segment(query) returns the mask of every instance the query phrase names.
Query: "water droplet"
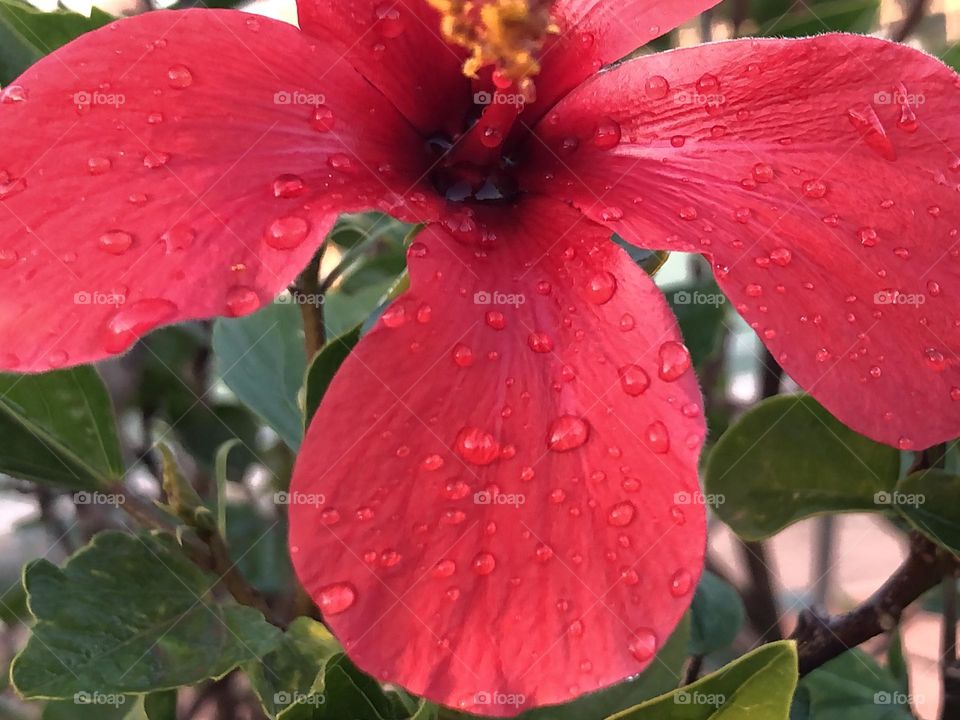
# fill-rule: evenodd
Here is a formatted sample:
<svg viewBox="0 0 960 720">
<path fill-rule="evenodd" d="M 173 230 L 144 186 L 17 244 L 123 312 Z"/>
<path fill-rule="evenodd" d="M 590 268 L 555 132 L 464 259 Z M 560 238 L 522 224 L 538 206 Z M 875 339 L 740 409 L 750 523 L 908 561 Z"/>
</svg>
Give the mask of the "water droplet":
<svg viewBox="0 0 960 720">
<path fill-rule="evenodd" d="M 878 155 L 889 161 L 896 160 L 896 154 L 893 147 L 879 118 L 873 108 L 869 106 L 864 110 L 848 109 L 847 115 L 850 122 L 870 149 Z"/>
<path fill-rule="evenodd" d="M 557 452 L 570 451 L 585 444 L 589 436 L 589 425 L 584 419 L 571 415 L 563 415 L 553 421 L 548 431 L 547 440 L 548 448 Z"/>
<path fill-rule="evenodd" d="M 169 86 L 173 88 L 180 89 L 189 87 L 193 82 L 193 77 L 191 71 L 185 66 L 180 63 L 169 68 L 167 72 L 167 78 Z"/>
<path fill-rule="evenodd" d="M 775 173 L 774 169 L 769 164 L 763 163 L 758 163 L 753 166 L 752 173 L 754 179 L 760 183 L 767 183 L 773 180 Z"/>
<path fill-rule="evenodd" d="M 548 562 L 554 555 L 554 551 L 547 545 L 543 543 L 539 543 L 535 551 L 536 558 L 540 562 Z"/>
<path fill-rule="evenodd" d="M 603 209 L 600 214 L 601 219 L 605 222 L 617 221 L 622 219 L 624 214 L 620 207 L 610 206 Z"/>
<path fill-rule="evenodd" d="M 170 158 L 169 153 L 161 152 L 150 152 L 145 155 L 143 161 L 144 166 L 149 169 L 156 169 L 164 167 L 169 162 Z"/>
<path fill-rule="evenodd" d="M 195 232 L 192 228 L 185 224 L 176 224 L 160 236 L 165 246 L 165 252 L 169 254 L 189 248 L 192 244 L 195 238 Z"/>
<path fill-rule="evenodd" d="M 792 253 L 789 249 L 782 247 L 773 249 L 770 254 L 770 260 L 777 265 L 783 267 L 789 265 L 792 260 Z"/>
<path fill-rule="evenodd" d="M 916 132 L 919 127 L 919 123 L 913 110 L 905 102 L 901 107 L 901 114 L 897 121 L 897 127 L 906 132 L 911 134 Z"/>
<path fill-rule="evenodd" d="M 352 161 L 351 157 L 343 153 L 335 153 L 328 157 L 327 162 L 328 166 L 335 170 L 346 171 L 352 169 Z"/>
<path fill-rule="evenodd" d="M 472 562 L 472 569 L 477 575 L 484 576 L 488 575 L 493 572 L 496 566 L 496 560 L 492 554 L 484 552 L 475 556 Z"/>
<path fill-rule="evenodd" d="M 500 454 L 500 445 L 492 435 L 474 426 L 467 426 L 460 430 L 455 440 L 454 448 L 458 455 L 468 462 L 476 465 L 485 466 L 490 464 L 497 460 Z"/>
<path fill-rule="evenodd" d="M 453 349 L 452 356 L 454 363 L 460 367 L 468 367 L 474 364 L 474 355 L 470 347 L 462 343 L 458 343 Z"/>
<path fill-rule="evenodd" d="M 108 322 L 103 340 L 104 351 L 114 354 L 125 350 L 144 334 L 175 317 L 178 307 L 172 302 L 164 299 L 153 298 L 141 300 L 123 307 L 114 314 Z"/>
<path fill-rule="evenodd" d="M 878 241 L 878 232 L 872 227 L 863 227 L 858 230 L 858 237 L 862 246 L 867 247 L 875 247 Z"/>
<path fill-rule="evenodd" d="M 655 421 L 646 428 L 646 441 L 649 448 L 655 453 L 660 454 L 664 454 L 668 452 L 670 447 L 670 441 L 668 429 L 664 423 L 660 421 Z"/>
<path fill-rule="evenodd" d="M 8 269 L 14 266 L 19 261 L 19 255 L 17 251 L 11 248 L 0 248 L 0 269 Z"/>
<path fill-rule="evenodd" d="M 671 137 L 671 145 L 676 148 L 684 147 L 687 138 L 683 135 L 675 135 Z"/>
<path fill-rule="evenodd" d="M 680 208 L 679 213 L 680 218 L 686 221 L 692 221 L 698 218 L 698 213 L 695 207 L 689 206 L 685 206 Z"/>
<path fill-rule="evenodd" d="M 350 584 L 346 583 L 338 583 L 321 588 L 316 599 L 318 608 L 324 616 L 332 616 L 343 612 L 347 610 L 355 603 L 356 597 L 356 592 Z"/>
<path fill-rule="evenodd" d="M 485 323 L 490 327 L 496 330 L 503 330 L 506 326 L 506 319 L 502 312 L 493 310 L 485 312 Z"/>
<path fill-rule="evenodd" d="M 298 247 L 306 238 L 310 228 L 309 221 L 296 216 L 286 216 L 276 220 L 270 225 L 264 238 L 267 245 L 279 250 L 288 250 Z"/>
<path fill-rule="evenodd" d="M 282 199 L 286 199 L 298 197 L 303 194 L 306 188 L 304 181 L 299 176 L 292 174 L 281 174 L 273 181 L 273 193 L 276 198 Z"/>
<path fill-rule="evenodd" d="M 657 638 L 655 634 L 652 630 L 645 628 L 640 628 L 635 631 L 628 646 L 628 648 L 633 657 L 640 662 L 645 662 L 651 659 L 655 655 L 657 648 Z"/>
<path fill-rule="evenodd" d="M 611 526 L 620 527 L 625 527 L 632 523 L 635 518 L 636 512 L 636 507 L 631 501 L 624 501 L 614 505 L 609 511 L 607 520 Z"/>
<path fill-rule="evenodd" d="M 334 128 L 336 121 L 335 117 L 332 111 L 324 105 L 318 105 L 314 110 L 310 118 L 310 124 L 313 129 L 319 132 L 329 132 Z"/>
<path fill-rule="evenodd" d="M 615 293 L 617 288 L 617 282 L 615 277 L 610 273 L 606 271 L 602 271 L 593 275 L 589 280 L 586 287 L 586 297 L 592 304 L 601 305 L 611 300 Z"/>
<path fill-rule="evenodd" d="M 320 516 L 321 518 L 321 522 L 325 525 L 333 525 L 339 522 L 341 518 L 340 514 L 335 508 L 329 508 L 322 511 Z"/>
<path fill-rule="evenodd" d="M 823 198 L 827 192 L 827 184 L 821 180 L 808 180 L 803 185 L 803 193 L 807 198 L 818 199 Z"/>
<path fill-rule="evenodd" d="M 606 119 L 599 123 L 593 137 L 593 143 L 595 147 L 604 150 L 608 150 L 614 148 L 620 143 L 621 137 L 621 128 L 619 124 L 611 119 Z"/>
<path fill-rule="evenodd" d="M 936 348 L 928 347 L 923 352 L 926 363 L 929 368 L 937 372 L 940 372 L 946 369 L 947 364 L 944 355 L 938 350 Z"/>
<path fill-rule="evenodd" d="M 658 373 L 660 378 L 668 382 L 678 380 L 691 366 L 691 358 L 688 349 L 681 343 L 674 341 L 667 341 L 659 348 L 659 368 Z"/>
<path fill-rule="evenodd" d="M 450 577 L 456 570 L 456 564 L 453 560 L 445 559 L 438 562 L 434 567 L 431 574 L 435 577 L 439 577 L 443 578 Z"/>
<path fill-rule="evenodd" d="M 648 97 L 656 100 L 664 98 L 668 93 L 670 88 L 669 83 L 663 76 L 655 75 L 647 79 L 645 86 L 645 90 Z"/>
<path fill-rule="evenodd" d="M 117 230 L 114 230 L 102 233 L 98 239 L 98 248 L 109 254 L 116 255 L 121 255 L 127 252 L 134 242 L 133 236 L 128 232 Z"/>
<path fill-rule="evenodd" d="M 552 339 L 544 333 L 540 332 L 533 332 L 528 337 L 528 345 L 533 352 L 542 353 L 548 353 L 552 351 L 554 347 Z"/>
<path fill-rule="evenodd" d="M 0 103 L 7 104 L 26 102 L 28 95 L 27 91 L 22 85 L 12 84 L 0 91 Z"/>
<path fill-rule="evenodd" d="M 250 314 L 258 309 L 261 303 L 259 296 L 256 291 L 251 288 L 243 286 L 236 286 L 227 291 L 226 302 L 228 315 L 232 317 L 239 317 Z"/>
<path fill-rule="evenodd" d="M 693 579 L 691 573 L 685 569 L 681 569 L 675 573 L 671 579 L 670 588 L 671 594 L 675 597 L 681 597 L 686 595 L 692 590 L 693 584 Z"/>
<path fill-rule="evenodd" d="M 620 368 L 618 372 L 622 389 L 628 395 L 636 397 L 640 395 L 646 391 L 651 383 L 648 375 L 638 364 L 631 364 Z"/>
<path fill-rule="evenodd" d="M 111 160 L 106 157 L 93 157 L 88 159 L 87 165 L 89 174 L 95 176 L 104 174 L 110 171 L 112 164 Z"/>
<path fill-rule="evenodd" d="M 378 5 L 375 9 L 376 28 L 380 36 L 389 39 L 393 39 L 403 34 L 405 27 L 400 11 L 396 3 L 389 2 L 385 2 Z"/>
</svg>

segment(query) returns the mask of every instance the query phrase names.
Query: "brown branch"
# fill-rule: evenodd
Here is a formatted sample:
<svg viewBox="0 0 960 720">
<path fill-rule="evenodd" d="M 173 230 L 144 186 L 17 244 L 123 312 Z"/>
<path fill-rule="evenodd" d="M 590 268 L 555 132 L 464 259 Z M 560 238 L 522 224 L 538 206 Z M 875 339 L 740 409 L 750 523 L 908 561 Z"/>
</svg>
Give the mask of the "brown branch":
<svg viewBox="0 0 960 720">
<path fill-rule="evenodd" d="M 308 364 L 324 345 L 326 333 L 323 303 L 320 296 L 326 290 L 321 288 L 319 277 L 320 266 L 325 248 L 324 244 L 298 278 L 295 286 L 297 291 L 304 296 L 293 298 L 298 304 L 302 317 L 305 336 L 305 344 Z"/>
<path fill-rule="evenodd" d="M 946 568 L 957 567 L 958 559 L 940 550 L 931 542 L 917 533 L 912 533 L 909 554 L 903 563 L 873 596 L 862 605 L 849 613 L 837 616 L 825 616 L 813 610 L 806 610 L 801 613 L 791 638 L 797 642 L 800 674 L 805 675 L 846 651 L 896 627 L 905 609 L 925 592 L 939 584 Z"/>
<path fill-rule="evenodd" d="M 927 9 L 928 0 L 913 0 L 913 1 L 903 21 L 891 35 L 891 39 L 896 42 L 903 42 L 910 37 L 924 17 Z"/>
</svg>

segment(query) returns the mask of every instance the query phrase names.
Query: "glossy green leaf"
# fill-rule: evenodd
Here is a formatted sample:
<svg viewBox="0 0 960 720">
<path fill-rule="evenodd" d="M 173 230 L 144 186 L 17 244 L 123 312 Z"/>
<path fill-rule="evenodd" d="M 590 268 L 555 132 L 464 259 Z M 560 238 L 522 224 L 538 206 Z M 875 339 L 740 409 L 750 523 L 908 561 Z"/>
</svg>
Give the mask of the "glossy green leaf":
<svg viewBox="0 0 960 720">
<path fill-rule="evenodd" d="M 720 517 L 740 536 L 749 539 L 762 539 L 801 519 L 823 513 L 883 510 L 882 494 L 894 490 L 899 470 L 899 455 L 896 449 L 877 443 L 847 428 L 807 395 L 788 395 L 768 399 L 755 406 L 726 431 L 711 451 L 706 465 L 705 482 L 707 497 Z"/>
<path fill-rule="evenodd" d="M 955 552 L 960 552 L 960 476 L 937 469 L 931 469 L 916 472 L 902 479 L 890 497 L 892 504 L 915 528 L 937 544 Z"/>
<path fill-rule="evenodd" d="M 914 720 L 908 708 L 908 696 L 903 690 L 901 685 L 887 669 L 881 667 L 867 654 L 857 649 L 853 649 L 832 660 L 804 677 L 798 685 L 790 720 Z"/>
<path fill-rule="evenodd" d="M 89 17 L 63 9 L 48 13 L 38 10 L 27 3 L 16 0 L 0 0 L 0 85 L 5 85 L 13 80 L 37 60 L 86 32 L 98 28 L 112 21 L 114 17 L 94 7 Z M 96 86 L 87 89 L 92 92 Z"/>
<path fill-rule="evenodd" d="M 308 426 L 334 376 L 341 365 L 359 341 L 361 329 L 359 325 L 345 334 L 330 341 L 316 355 L 307 373 L 305 409 L 306 422 Z"/>
<path fill-rule="evenodd" d="M 93 368 L 86 366 L 40 375 L 18 375 L 0 374 L 0 472 L 24 479 L 57 484 L 76 489 L 91 489 L 110 486 L 118 481 L 124 473 L 112 404 L 103 382 Z"/>
<path fill-rule="evenodd" d="M 765 645 L 741 657 L 714 673 L 694 683 L 613 716 L 617 720 L 746 720 L 787 720 L 791 701 L 797 681 L 797 657 L 794 642 L 784 641 Z"/>
<path fill-rule="evenodd" d="M 868 33 L 874 29 L 880 8 L 880 0 L 807 0 L 803 3 L 792 0 L 752 0 L 752 16 L 760 26 L 756 34 L 774 37 L 802 37 L 830 32 Z"/>
<path fill-rule="evenodd" d="M 729 647 L 737 636 L 744 622 L 745 610 L 742 600 L 736 590 L 727 582 L 709 571 L 704 571 L 695 593 L 691 608 L 692 628 L 689 646 L 689 653 L 695 655 L 705 655 Z"/>
<path fill-rule="evenodd" d="M 19 693 L 27 698 L 72 698 L 75 693 L 94 692 L 125 694 L 165 690 L 223 676 L 232 669 L 274 649 L 283 636 L 255 610 L 231 603 L 218 603 L 210 592 L 217 580 L 194 565 L 169 535 L 143 533 L 137 536 L 105 531 L 69 559 L 62 569 L 43 559 L 29 564 L 23 573 L 30 609 L 37 621 L 26 646 L 13 662 L 11 677 Z"/>
<path fill-rule="evenodd" d="M 298 394 L 302 385 L 307 363 L 300 310 L 295 304 L 277 301 L 248 316 L 241 318 L 217 320 L 214 328 L 213 347 L 219 376 L 241 401 L 262 417 L 291 449 L 298 450 L 303 432 L 303 416 L 298 403 Z"/>
</svg>

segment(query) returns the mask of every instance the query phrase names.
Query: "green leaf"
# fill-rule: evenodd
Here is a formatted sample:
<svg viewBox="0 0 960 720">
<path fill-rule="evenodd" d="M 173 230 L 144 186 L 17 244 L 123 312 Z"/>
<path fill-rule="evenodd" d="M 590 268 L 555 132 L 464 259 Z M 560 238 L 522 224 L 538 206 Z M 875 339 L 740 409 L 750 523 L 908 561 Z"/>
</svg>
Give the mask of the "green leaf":
<svg viewBox="0 0 960 720">
<path fill-rule="evenodd" d="M 18 375 L 0 374 L 0 472 L 28 480 L 57 484 L 76 489 L 94 489 L 113 485 L 123 476 L 124 472 L 112 405 L 105 386 L 96 371 L 90 367 L 78 367 L 73 369 L 37 375 Z"/>
<path fill-rule="evenodd" d="M 94 7 L 89 18 L 62 8 L 48 14 L 18 0 L 0 0 L 0 86 L 12 81 L 37 60 L 86 32 L 102 26 L 112 21 L 114 17 Z"/>
<path fill-rule="evenodd" d="M 802 37 L 830 32 L 868 33 L 874 29 L 880 6 L 880 0 L 808 0 L 802 3 L 791 0 L 753 0 L 753 16 L 761 25 L 757 35 L 780 37 Z"/>
<path fill-rule="evenodd" d="M 692 624 L 689 652 L 694 655 L 705 655 L 726 648 L 731 645 L 743 624 L 745 617 L 745 610 L 742 600 L 736 590 L 727 582 L 709 571 L 704 571 L 693 599 L 691 608 Z"/>
<path fill-rule="evenodd" d="M 170 535 L 144 533 L 138 536 L 104 531 L 68 560 L 62 569 L 43 559 L 26 565 L 24 576 L 30 610 L 37 620 L 26 646 L 13 662 L 11 676 L 16 688 L 24 698 L 65 699 L 79 692 L 129 694 L 165 690 L 224 676 L 232 669 L 272 650 L 283 636 L 255 610 L 232 603 L 218 604 L 211 592 L 217 580 L 192 564 Z"/>
<path fill-rule="evenodd" d="M 955 552 L 960 552 L 960 505 L 956 502 L 960 494 L 960 476 L 937 469 L 930 469 L 916 472 L 902 479 L 897 485 L 893 493 L 888 496 L 896 510 L 908 520 L 912 526 L 936 543 Z"/>
<path fill-rule="evenodd" d="M 720 517 L 742 538 L 762 539 L 801 519 L 823 513 L 883 510 L 877 502 L 880 493 L 893 491 L 899 471 L 899 455 L 896 449 L 877 443 L 847 428 L 807 395 L 786 395 L 765 400 L 750 410 L 723 435 L 710 453 L 705 472 L 705 485 L 708 498 Z"/>
<path fill-rule="evenodd" d="M 287 543 L 286 524 L 274 517 L 265 517 L 254 503 L 228 503 L 226 510 L 227 542 L 231 558 L 244 578 L 263 594 L 288 593 L 293 575 Z"/>
<path fill-rule="evenodd" d="M 215 461 L 216 501 L 216 525 L 218 534 L 225 538 L 227 534 L 226 514 L 227 510 L 226 492 L 229 452 L 241 442 L 237 437 L 222 444 L 217 452 Z"/>
<path fill-rule="evenodd" d="M 46 703 L 41 720 L 176 720 L 175 712 L 176 692 L 172 691 L 141 696 L 127 696 L 94 691 L 76 693 L 71 701 L 54 701 Z"/>
<path fill-rule="evenodd" d="M 306 423 L 308 426 L 335 374 L 350 353 L 360 340 L 361 327 L 358 325 L 345 334 L 328 342 L 316 355 L 307 373 L 305 409 Z"/>
<path fill-rule="evenodd" d="M 219 375 L 240 400 L 262 417 L 291 449 L 298 450 L 303 434 L 303 416 L 298 403 L 298 394 L 302 385 L 307 363 L 301 315 L 297 306 L 291 303 L 274 302 L 253 314 L 242 318 L 217 320 L 214 327 L 213 346 Z"/>
<path fill-rule="evenodd" d="M 739 658 L 718 671 L 694 683 L 614 716 L 618 720 L 740 720 L 787 720 L 792 696 L 797 682 L 797 657 L 794 643 L 785 641 L 765 645 Z"/>
<path fill-rule="evenodd" d="M 805 676 L 798 685 L 790 720 L 914 720 L 907 703 L 908 697 L 899 683 L 887 669 L 881 667 L 867 654 L 857 649 L 852 649 Z"/>
<path fill-rule="evenodd" d="M 678 320 L 685 343 L 690 351 L 694 365 L 699 368 L 719 350 L 725 329 L 724 321 L 726 316 L 727 299 L 714 282 L 673 285 L 663 291 Z"/>
</svg>

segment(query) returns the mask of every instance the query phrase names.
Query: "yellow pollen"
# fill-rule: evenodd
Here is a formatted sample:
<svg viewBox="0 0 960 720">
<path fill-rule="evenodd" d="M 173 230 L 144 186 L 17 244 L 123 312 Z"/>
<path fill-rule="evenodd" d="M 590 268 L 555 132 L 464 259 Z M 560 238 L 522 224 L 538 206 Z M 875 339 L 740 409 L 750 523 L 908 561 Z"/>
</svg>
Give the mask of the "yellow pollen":
<svg viewBox="0 0 960 720">
<path fill-rule="evenodd" d="M 431 5 L 441 13 L 441 31 L 446 40 L 469 50 L 472 56 L 463 63 L 463 73 L 472 79 L 482 67 L 493 65 L 504 76 L 515 82 L 523 93 L 531 100 L 534 88 L 532 77 L 541 71 L 538 56 L 549 34 L 559 32 L 549 16 L 553 0 L 428 0 Z"/>
</svg>

